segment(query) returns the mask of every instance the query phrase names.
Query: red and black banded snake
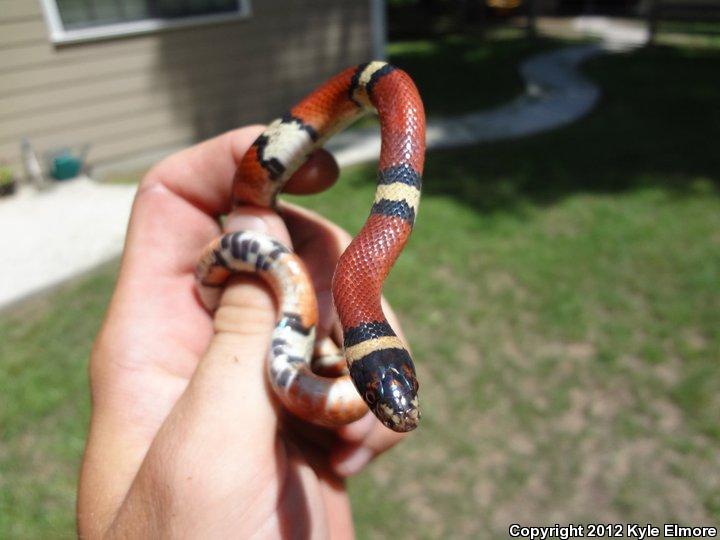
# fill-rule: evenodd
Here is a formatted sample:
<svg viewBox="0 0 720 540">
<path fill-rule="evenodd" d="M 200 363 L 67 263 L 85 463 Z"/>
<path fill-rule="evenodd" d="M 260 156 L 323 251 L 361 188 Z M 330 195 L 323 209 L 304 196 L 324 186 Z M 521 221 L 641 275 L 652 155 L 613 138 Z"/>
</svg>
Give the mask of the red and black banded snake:
<svg viewBox="0 0 720 540">
<path fill-rule="evenodd" d="M 277 197 L 287 180 L 326 139 L 369 112 L 378 112 L 382 139 L 374 204 L 364 226 L 341 256 L 333 280 L 333 298 L 343 330 L 343 351 L 349 372 L 336 378 L 317 375 L 309 367 L 315 344 L 318 309 L 311 281 L 300 259 L 286 247 L 267 236 L 251 231 L 231 232 L 212 242 L 202 254 L 196 272 L 201 299 L 208 309 L 215 309 L 223 284 L 233 272 L 255 272 L 269 283 L 279 303 L 279 318 L 272 335 L 267 366 L 270 384 L 282 404 L 292 413 L 317 425 L 338 426 L 358 419 L 370 408 L 385 426 L 399 432 L 410 431 L 419 425 L 420 413 L 417 394 L 418 384 L 411 356 L 388 323 L 381 307 L 381 286 L 408 239 L 418 211 L 425 150 L 425 120 L 423 106 L 414 83 L 405 72 L 379 60 L 344 70 L 314 91 L 282 117 L 271 123 L 243 157 L 233 180 L 233 207 L 252 205 L 275 208 Z"/>
</svg>

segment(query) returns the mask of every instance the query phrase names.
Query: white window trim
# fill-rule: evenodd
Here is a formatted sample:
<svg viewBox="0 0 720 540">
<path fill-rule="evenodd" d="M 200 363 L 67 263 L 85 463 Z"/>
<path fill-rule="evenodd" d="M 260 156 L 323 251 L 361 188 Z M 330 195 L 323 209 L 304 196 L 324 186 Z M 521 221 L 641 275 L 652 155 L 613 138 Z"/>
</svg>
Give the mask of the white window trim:
<svg viewBox="0 0 720 540">
<path fill-rule="evenodd" d="M 66 44 L 151 33 L 170 29 L 209 24 L 235 21 L 247 18 L 252 15 L 250 0 L 237 0 L 237 11 L 230 13 L 183 17 L 176 19 L 147 19 L 99 26 L 88 28 L 68 30 L 64 28 L 56 0 L 40 0 L 49 32 L 49 36 L 52 42 L 58 44 Z"/>
</svg>

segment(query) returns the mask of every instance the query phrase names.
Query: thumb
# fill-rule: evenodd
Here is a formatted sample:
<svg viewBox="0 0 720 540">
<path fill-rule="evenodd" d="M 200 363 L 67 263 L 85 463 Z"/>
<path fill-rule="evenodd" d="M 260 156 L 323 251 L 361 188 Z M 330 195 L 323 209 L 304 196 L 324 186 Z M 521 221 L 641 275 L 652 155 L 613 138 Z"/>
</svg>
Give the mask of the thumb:
<svg viewBox="0 0 720 540">
<path fill-rule="evenodd" d="M 253 514 L 248 507 L 266 504 L 275 507 L 281 485 L 278 481 L 287 465 L 286 455 L 278 444 L 276 415 L 273 401 L 265 380 L 265 362 L 276 317 L 276 308 L 271 290 L 254 276 L 237 276 L 226 286 L 214 317 L 215 333 L 189 384 L 155 439 L 123 507 L 130 509 L 146 507 L 168 519 L 162 512 L 164 501 L 172 501 L 172 517 L 176 517 L 175 509 L 187 506 L 195 509 L 193 527 L 202 522 L 202 516 L 214 518 L 216 527 L 218 515 L 227 520 L 240 516 L 244 525 L 251 529 Z M 248 209 L 230 217 L 226 223 L 226 232 L 238 229 L 262 232 L 285 242 L 289 242 L 287 231 L 278 216 L 269 210 Z M 145 490 L 149 484 L 156 499 L 150 505 Z M 180 521 L 187 517 L 181 512 Z M 196 508 L 197 500 L 203 504 Z"/>
<path fill-rule="evenodd" d="M 259 277 L 248 275 L 237 275 L 230 279 L 221 297 L 220 304 L 214 316 L 215 334 L 194 375 L 186 394 L 190 414 L 203 426 L 198 434 L 203 446 L 213 448 L 230 448 L 252 459 L 246 452 L 257 453 L 257 459 L 267 458 L 275 442 L 277 419 L 274 402 L 265 379 L 266 359 L 272 332 L 277 320 L 277 307 L 271 290 Z M 266 234 L 289 246 L 290 240 L 288 232 L 279 216 L 270 210 L 258 208 L 243 208 L 229 215 L 225 223 L 224 231 L 250 230 Z"/>
</svg>

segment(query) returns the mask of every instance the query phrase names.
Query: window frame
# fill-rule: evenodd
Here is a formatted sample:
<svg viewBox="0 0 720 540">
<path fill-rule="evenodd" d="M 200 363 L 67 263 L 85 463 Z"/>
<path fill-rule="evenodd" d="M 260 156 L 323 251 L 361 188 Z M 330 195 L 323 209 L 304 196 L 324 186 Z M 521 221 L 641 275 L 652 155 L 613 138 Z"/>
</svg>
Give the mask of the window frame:
<svg viewBox="0 0 720 540">
<path fill-rule="evenodd" d="M 49 33 L 50 40 L 55 44 L 69 44 L 153 33 L 172 29 L 197 26 L 242 20 L 250 17 L 252 13 L 250 0 L 237 0 L 237 12 L 181 17 L 173 19 L 149 18 L 135 21 L 107 24 L 94 27 L 75 29 L 66 29 L 63 24 L 58 5 L 56 0 L 40 0 Z"/>
</svg>

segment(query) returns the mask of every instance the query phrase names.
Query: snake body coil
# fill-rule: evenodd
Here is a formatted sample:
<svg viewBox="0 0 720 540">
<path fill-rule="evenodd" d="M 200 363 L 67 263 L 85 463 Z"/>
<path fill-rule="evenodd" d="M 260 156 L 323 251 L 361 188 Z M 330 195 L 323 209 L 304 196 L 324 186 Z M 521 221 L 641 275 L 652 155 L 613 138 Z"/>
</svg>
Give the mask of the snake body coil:
<svg viewBox="0 0 720 540">
<path fill-rule="evenodd" d="M 382 140 L 375 200 L 366 223 L 339 260 L 333 280 L 333 297 L 344 334 L 343 349 L 350 374 L 334 378 L 318 376 L 310 370 L 318 313 L 313 287 L 300 259 L 281 244 L 259 233 L 248 231 L 227 234 L 209 245 L 198 264 L 197 275 L 202 300 L 209 309 L 216 307 L 222 285 L 233 272 L 255 272 L 268 281 L 279 300 L 281 314 L 273 334 L 268 361 L 269 382 L 280 400 L 291 412 L 309 421 L 326 426 L 342 425 L 363 416 L 368 406 L 387 427 L 400 432 L 412 430 L 419 424 L 418 385 L 411 356 L 388 323 L 381 307 L 382 284 L 409 237 L 418 210 L 425 145 L 425 120 L 422 104 L 415 85 L 405 72 L 378 61 L 347 69 L 325 83 L 279 119 L 271 123 L 243 157 L 233 183 L 233 206 L 249 204 L 273 208 L 285 183 L 315 149 L 319 148 L 330 136 L 370 111 L 379 113 Z"/>
</svg>

